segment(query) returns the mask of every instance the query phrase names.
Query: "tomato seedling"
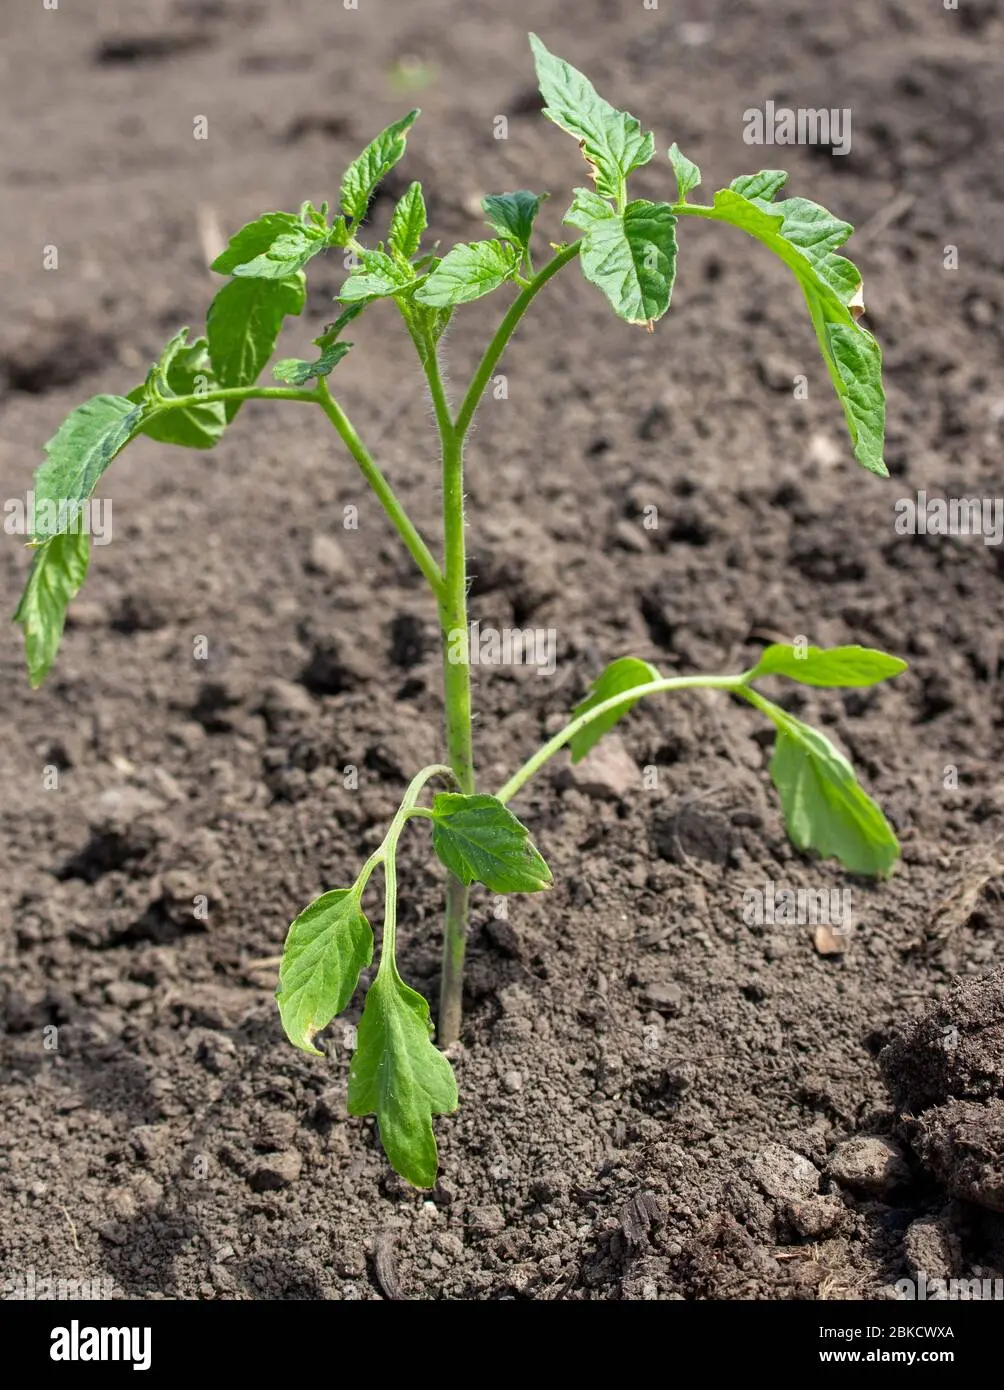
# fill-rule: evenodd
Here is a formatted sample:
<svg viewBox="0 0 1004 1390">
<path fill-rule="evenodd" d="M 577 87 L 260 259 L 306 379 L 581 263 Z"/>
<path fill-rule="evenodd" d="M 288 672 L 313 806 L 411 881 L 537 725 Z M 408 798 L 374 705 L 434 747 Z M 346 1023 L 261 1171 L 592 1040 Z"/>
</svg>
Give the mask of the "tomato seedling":
<svg viewBox="0 0 1004 1390">
<path fill-rule="evenodd" d="M 74 411 L 51 440 L 36 475 L 32 565 L 18 610 L 32 685 L 41 682 L 56 656 L 68 604 L 84 582 L 90 551 L 82 512 L 115 456 L 136 436 L 194 448 L 212 448 L 247 399 L 270 399 L 309 405 L 324 413 L 371 487 L 432 591 L 442 633 L 446 760 L 416 773 L 382 842 L 350 885 L 324 892 L 289 927 L 279 974 L 278 1005 L 284 1030 L 295 1046 L 316 1054 L 315 1037 L 348 1005 L 374 954 L 374 936 L 362 903 L 372 874 L 381 869 L 384 902 L 380 959 L 366 998 L 350 1069 L 347 1106 L 352 1115 L 376 1115 L 383 1146 L 395 1170 L 420 1188 L 434 1184 L 438 1159 L 432 1117 L 457 1108 L 457 1086 L 448 1057 L 433 1044 L 429 1005 L 400 976 L 396 957 L 397 845 L 408 822 L 430 821 L 433 851 L 448 872 L 438 1042 L 447 1046 L 459 1036 L 469 889 L 476 882 L 499 894 L 541 891 L 552 885 L 550 870 L 507 804 L 544 763 L 566 745 L 577 760 L 643 697 L 698 688 L 725 691 L 759 709 L 777 730 L 770 771 L 793 843 L 800 849 L 834 857 L 854 874 L 883 875 L 900 852 L 894 832 L 833 743 L 764 696 L 756 682 L 771 675 L 819 686 L 866 686 L 898 674 L 904 662 L 868 648 L 774 644 L 743 673 L 664 677 L 647 662 L 624 656 L 606 668 L 563 730 L 548 741 L 493 795 L 477 791 L 473 750 L 464 508 L 464 445 L 483 393 L 518 323 L 551 278 L 573 261 L 621 319 L 650 329 L 669 309 L 677 262 L 677 226 L 688 217 L 729 224 L 763 243 L 792 270 L 803 292 L 826 368 L 842 404 L 855 457 L 869 471 L 883 476 L 884 399 L 879 346 L 861 323 L 861 275 L 838 251 L 852 228 L 804 197 L 777 198 L 787 175 L 772 169 L 737 178 L 705 204 L 690 201 L 702 175 L 674 143 L 667 153 L 677 197 L 661 202 L 628 198 L 629 177 L 656 155 L 654 139 L 635 118 L 601 98 L 586 78 L 531 37 L 545 116 L 578 141 L 592 186 L 575 188 L 563 221 L 579 232 L 535 268 L 531 244 L 544 194 L 522 190 L 487 196 L 482 207 L 493 237 L 456 245 L 444 254 L 422 248 L 428 220 L 421 185 L 415 181 L 394 207 L 384 243 L 364 245 L 365 221 L 376 186 L 403 156 L 416 110 L 381 132 L 344 173 L 336 205 L 266 213 L 237 232 L 212 268 L 228 278 L 209 306 L 205 336 L 189 341 L 187 328 L 171 339 L 141 385 L 125 395 L 98 395 Z M 342 335 L 377 300 L 393 301 L 413 342 L 431 397 L 442 463 L 442 548 L 437 559 L 356 431 L 329 383 L 351 344 Z M 349 271 L 338 297 L 342 311 L 315 341 L 315 360 L 282 359 L 272 367 L 279 386 L 258 386 L 285 320 L 304 309 L 306 265 L 325 251 L 341 254 Z M 442 370 L 442 336 L 457 307 L 498 292 L 512 295 L 457 406 L 449 402 Z M 445 787 L 420 804 L 433 781 Z"/>
</svg>

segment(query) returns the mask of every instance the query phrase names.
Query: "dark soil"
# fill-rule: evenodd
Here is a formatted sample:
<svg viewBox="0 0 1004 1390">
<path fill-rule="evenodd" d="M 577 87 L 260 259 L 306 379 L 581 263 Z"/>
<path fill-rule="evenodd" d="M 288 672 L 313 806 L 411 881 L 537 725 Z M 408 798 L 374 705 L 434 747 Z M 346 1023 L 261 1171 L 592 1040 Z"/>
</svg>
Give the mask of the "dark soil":
<svg viewBox="0 0 1004 1390">
<path fill-rule="evenodd" d="M 411 773 L 442 750 L 434 615 L 411 564 L 318 413 L 252 402 L 210 456 L 137 443 L 109 474 L 116 538 L 95 557 L 50 681 L 30 694 L 14 628 L 0 646 L 4 1106 L 0 1132 L 0 1270 L 109 1281 L 125 1298 L 879 1298 L 910 1271 L 1000 1274 L 1004 1270 L 999 951 L 1004 735 L 1001 707 L 1004 551 L 974 537 L 898 536 L 893 505 L 903 495 L 1000 496 L 1004 410 L 1004 174 L 995 134 L 1004 118 L 1004 18 L 997 3 L 669 3 L 426 0 L 409 6 L 108 1 L 99 7 L 10 6 L 2 21 L 6 59 L 0 219 L 3 497 L 22 495 L 44 442 L 72 406 L 96 391 L 129 389 L 180 324 L 200 325 L 213 288 L 206 245 L 264 209 L 331 197 L 343 166 L 376 130 L 417 100 L 425 110 L 392 191 L 423 178 L 435 234 L 448 243 L 481 235 L 470 209 L 485 190 L 550 188 L 545 230 L 556 240 L 566 191 L 582 179 L 574 144 L 539 117 L 524 32 L 530 27 L 704 167 L 707 188 L 765 164 L 791 168 L 791 186 L 855 222 L 872 326 L 886 349 L 891 481 L 856 468 L 796 288 L 760 247 L 727 229 L 685 225 L 673 312 L 652 337 L 618 323 L 574 268 L 550 285 L 504 361 L 509 398 L 487 397 L 471 447 L 468 486 L 475 618 L 558 630 L 557 676 L 479 668 L 476 683 L 479 780 L 496 788 L 612 658 L 631 651 L 675 672 L 737 669 L 767 640 L 858 641 L 904 655 L 911 670 L 886 689 L 784 697 L 844 747 L 902 836 L 903 860 L 888 883 L 852 882 L 855 926 L 847 951 L 822 955 L 810 927 L 748 927 L 742 895 L 764 886 L 847 887 L 844 875 L 791 849 L 765 771 L 771 743 L 755 713 L 700 695 L 650 704 L 621 726 L 630 777 L 570 777 L 561 759 L 516 802 L 557 879 L 549 896 L 475 900 L 457 1116 L 438 1121 L 443 1177 L 433 1193 L 415 1193 L 389 1173 L 370 1122 L 344 1117 L 351 1012 L 328 1031 L 324 1061 L 298 1054 L 283 1040 L 274 1004 L 274 965 L 290 916 L 322 890 L 347 883 L 381 834 Z M 372 310 L 338 372 L 343 399 L 420 525 L 434 533 L 439 490 L 425 392 L 393 314 Z M 402 848 L 402 971 L 435 999 L 442 881 L 416 832 Z M 745 146 L 742 111 L 766 101 L 853 109 L 853 153 Z M 308 311 L 287 344 L 299 352 L 330 317 L 342 270 L 333 260 L 312 270 Z M 487 331 L 484 314 L 460 311 L 447 344 L 454 382 L 464 381 Z M 13 538 L 0 553 L 4 605 L 13 609 L 28 559 Z M 639 194 L 667 196 L 667 165 L 640 172 Z M 955 1027 L 962 1052 L 955 1071 L 931 1040 Z M 435 79 L 417 94 L 401 88 L 417 57 Z M 987 974 L 978 998 L 951 985 Z M 811 395 L 794 401 L 789 382 L 803 372 Z"/>
</svg>

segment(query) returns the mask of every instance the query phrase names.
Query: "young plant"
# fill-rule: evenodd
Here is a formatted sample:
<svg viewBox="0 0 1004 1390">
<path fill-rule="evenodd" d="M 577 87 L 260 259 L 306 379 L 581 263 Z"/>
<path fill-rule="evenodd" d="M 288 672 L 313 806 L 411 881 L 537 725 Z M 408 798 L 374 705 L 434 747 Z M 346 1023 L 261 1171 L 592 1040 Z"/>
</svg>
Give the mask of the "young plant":
<svg viewBox="0 0 1004 1390">
<path fill-rule="evenodd" d="M 852 874 L 884 876 L 900 852 L 895 834 L 833 743 L 764 696 L 757 683 L 768 676 L 831 688 L 871 685 L 904 670 L 902 660 L 862 647 L 769 646 L 751 669 L 737 673 L 665 677 L 647 662 L 623 656 L 605 669 L 567 723 L 492 795 L 477 791 L 473 751 L 464 514 L 464 445 L 483 393 L 519 321 L 551 278 L 573 261 L 621 319 L 651 330 L 671 305 L 680 221 L 692 217 L 728 224 L 761 242 L 792 270 L 804 295 L 824 362 L 845 413 L 854 455 L 867 470 L 883 476 L 884 398 L 879 347 L 862 325 L 861 277 L 838 250 L 853 229 L 801 196 L 777 200 L 787 175 L 771 169 L 737 178 L 707 203 L 690 202 L 701 172 L 673 143 L 668 152 L 677 192 L 659 203 L 629 196 L 629 176 L 655 156 L 655 142 L 634 117 L 604 101 L 585 77 L 530 36 L 546 117 L 577 140 L 591 185 L 575 188 L 563 220 L 578 232 L 535 268 L 531 245 L 544 192 L 502 192 L 482 200 L 491 238 L 456 245 L 443 255 L 423 248 L 427 210 L 417 181 L 397 203 L 383 242 L 364 242 L 364 223 L 376 186 L 402 157 L 416 110 L 382 131 L 344 173 L 336 205 L 266 213 L 237 232 L 212 268 L 228 278 L 210 305 L 204 338 L 178 331 L 140 385 L 126 395 L 97 395 L 74 411 L 51 440 L 36 475 L 31 568 L 15 620 L 23 626 L 30 681 L 37 687 L 55 659 L 67 607 L 85 579 L 89 557 L 85 507 L 115 456 L 137 435 L 192 448 L 212 448 L 246 400 L 263 398 L 308 405 L 324 414 L 369 483 L 422 574 L 437 605 L 442 638 L 446 761 L 417 771 L 382 842 L 350 885 L 324 892 L 289 927 L 279 974 L 278 1005 L 285 1032 L 296 1046 L 316 1055 L 315 1038 L 349 1003 L 375 949 L 363 899 L 377 867 L 383 879 L 381 960 L 366 997 L 348 1082 L 349 1113 L 376 1116 L 383 1146 L 395 1171 L 420 1188 L 435 1183 L 438 1155 L 431 1117 L 455 1110 L 459 1097 L 450 1061 L 433 1044 L 429 1005 L 401 978 L 396 957 L 397 845 L 408 822 L 429 822 L 433 850 L 447 872 L 438 1042 L 447 1046 L 459 1037 L 469 889 L 476 882 L 501 895 L 549 889 L 551 872 L 508 803 L 545 762 L 566 746 L 577 761 L 643 697 L 693 689 L 723 690 L 761 711 L 777 730 L 770 772 L 796 847 L 835 858 Z M 331 391 L 332 374 L 352 345 L 342 335 L 378 299 L 396 304 L 428 383 L 442 461 L 442 548 L 436 558 Z M 285 320 L 304 309 L 306 266 L 332 249 L 344 256 L 349 273 L 338 297 L 342 311 L 315 341 L 315 360 L 281 359 L 272 370 L 280 385 L 258 386 Z M 496 292 L 510 299 L 457 406 L 448 401 L 441 365 L 441 338 L 456 308 Z"/>
</svg>

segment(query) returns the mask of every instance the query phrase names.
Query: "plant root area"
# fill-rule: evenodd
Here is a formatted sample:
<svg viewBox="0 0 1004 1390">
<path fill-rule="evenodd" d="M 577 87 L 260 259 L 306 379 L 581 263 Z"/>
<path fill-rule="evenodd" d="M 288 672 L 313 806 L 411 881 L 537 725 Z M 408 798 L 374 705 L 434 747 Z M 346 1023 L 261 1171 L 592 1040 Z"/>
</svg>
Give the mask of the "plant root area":
<svg viewBox="0 0 1004 1390">
<path fill-rule="evenodd" d="M 362 990 L 311 1059 L 284 1041 L 274 1002 L 276 962 L 290 918 L 320 892 L 352 882 L 416 769 L 441 757 L 441 685 L 434 610 L 416 571 L 319 410 L 252 401 L 208 455 L 138 441 L 115 462 L 99 492 L 113 499 L 113 543 L 97 547 L 48 683 L 29 691 L 16 628 L 4 628 L 0 658 L 2 1061 L 0 1276 L 100 1280 L 118 1297 L 225 1299 L 884 1299 L 905 1279 L 1004 1277 L 1004 976 L 1001 972 L 1004 547 L 978 535 L 900 534 L 899 499 L 1001 496 L 1004 171 L 992 138 L 1004 119 L 1002 7 L 749 0 L 653 10 L 588 0 L 493 5 L 431 0 L 405 7 L 107 0 L 101 7 L 20 8 L 8 29 L 2 162 L 0 367 L 2 496 L 24 495 L 43 443 L 86 396 L 131 390 L 179 326 L 199 327 L 219 280 L 204 268 L 229 233 L 264 210 L 333 198 L 346 163 L 390 120 L 421 104 L 407 155 L 372 205 L 372 243 L 384 234 L 393 198 L 420 177 L 443 244 L 480 238 L 479 197 L 515 187 L 548 190 L 538 262 L 584 172 L 574 143 L 541 117 L 525 33 L 530 27 L 657 133 L 657 159 L 634 177 L 635 196 L 676 196 L 665 149 L 673 139 L 705 172 L 698 198 L 759 167 L 788 167 L 791 193 L 816 199 L 859 228 L 847 249 L 863 270 L 868 322 L 886 352 L 889 480 L 857 468 L 796 284 L 764 248 L 728 228 L 682 222 L 674 307 L 652 335 L 618 322 L 573 264 L 550 283 L 516 336 L 477 418 L 467 458 L 472 617 L 485 627 L 554 629 L 555 672 L 481 664 L 474 672 L 479 787 L 493 791 L 555 729 L 608 661 L 630 652 L 676 674 L 742 670 L 770 640 L 873 645 L 908 659 L 909 671 L 885 687 L 843 692 L 788 687 L 775 693 L 843 748 L 901 836 L 903 857 L 886 883 L 857 880 L 792 848 L 768 777 L 772 735 L 755 712 L 711 693 L 673 696 L 636 708 L 585 764 L 557 759 L 513 802 L 555 874 L 552 892 L 500 901 L 474 891 L 457 1115 L 438 1120 L 440 1183 L 417 1193 L 389 1172 L 370 1119 L 346 1118 L 346 1078 Z M 332 385 L 420 527 L 436 542 L 440 489 L 428 402 L 407 335 L 387 305 L 359 319 Z M 435 1006 L 444 879 L 419 821 L 401 847 L 400 970 Z M 746 145 L 743 112 L 766 102 L 852 110 L 852 149 Z M 444 344 L 455 402 L 511 292 L 457 312 Z M 280 355 L 308 355 L 345 273 L 334 252 L 309 267 L 309 301 Z M 850 912 L 836 925 L 758 914 L 756 903 L 796 892 L 849 891 Z M 3 537 L 0 586 L 12 612 L 29 559 L 18 536 Z"/>
</svg>

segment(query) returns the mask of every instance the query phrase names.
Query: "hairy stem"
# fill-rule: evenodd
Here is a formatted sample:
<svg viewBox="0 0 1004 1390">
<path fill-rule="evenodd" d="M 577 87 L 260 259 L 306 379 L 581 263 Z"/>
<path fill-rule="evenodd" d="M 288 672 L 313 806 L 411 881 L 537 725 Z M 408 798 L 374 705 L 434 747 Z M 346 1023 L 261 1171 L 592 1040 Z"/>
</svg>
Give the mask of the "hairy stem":
<svg viewBox="0 0 1004 1390">
<path fill-rule="evenodd" d="M 549 759 L 570 741 L 578 732 L 603 715 L 633 704 L 647 695 L 676 690 L 701 688 L 729 690 L 742 695 L 748 673 L 732 676 L 695 676 L 666 678 L 640 685 L 604 701 L 570 721 L 562 730 L 540 748 L 505 784 L 495 795 L 503 803 L 511 799 Z"/>
<path fill-rule="evenodd" d="M 463 439 L 450 421 L 436 351 L 428 351 L 424 362 L 440 433 L 442 452 L 444 550 L 443 559 L 444 581 L 438 602 L 442 644 L 446 735 L 449 761 L 461 792 L 471 794 L 475 791 L 470 674 L 467 646 L 467 575 L 464 527 Z M 447 887 L 438 1035 L 440 1046 L 448 1046 L 459 1037 L 462 1006 L 462 976 L 467 934 L 468 889 L 451 875 Z"/>
<path fill-rule="evenodd" d="M 408 516 L 392 488 L 375 463 L 363 444 L 345 413 L 331 395 L 325 379 L 321 377 L 316 393 L 310 396 L 319 403 L 352 456 L 438 599 L 442 596 L 444 576 L 422 537 Z"/>
<path fill-rule="evenodd" d="M 313 390 L 282 387 L 244 387 L 218 388 L 182 396 L 160 398 L 156 406 L 156 413 L 160 414 L 165 411 L 227 401 L 241 401 L 250 399 L 289 400 L 313 403 L 318 402 L 318 393 Z"/>
<path fill-rule="evenodd" d="M 442 445 L 443 511 L 444 533 L 443 586 L 439 596 L 439 613 L 443 651 L 445 713 L 448 756 L 462 793 L 473 794 L 476 786 L 473 759 L 471 689 L 468 645 L 467 576 L 464 524 L 463 444 L 472 419 L 493 371 L 519 321 L 542 286 L 579 251 L 579 242 L 560 250 L 521 292 L 504 316 L 478 366 L 455 419 L 451 420 L 442 381 L 436 344 L 416 344 L 425 370 Z M 463 976 L 468 927 L 469 888 L 451 875 L 447 885 L 438 1033 L 439 1045 L 448 1046 L 458 1039 L 461 1025 Z"/>
</svg>

